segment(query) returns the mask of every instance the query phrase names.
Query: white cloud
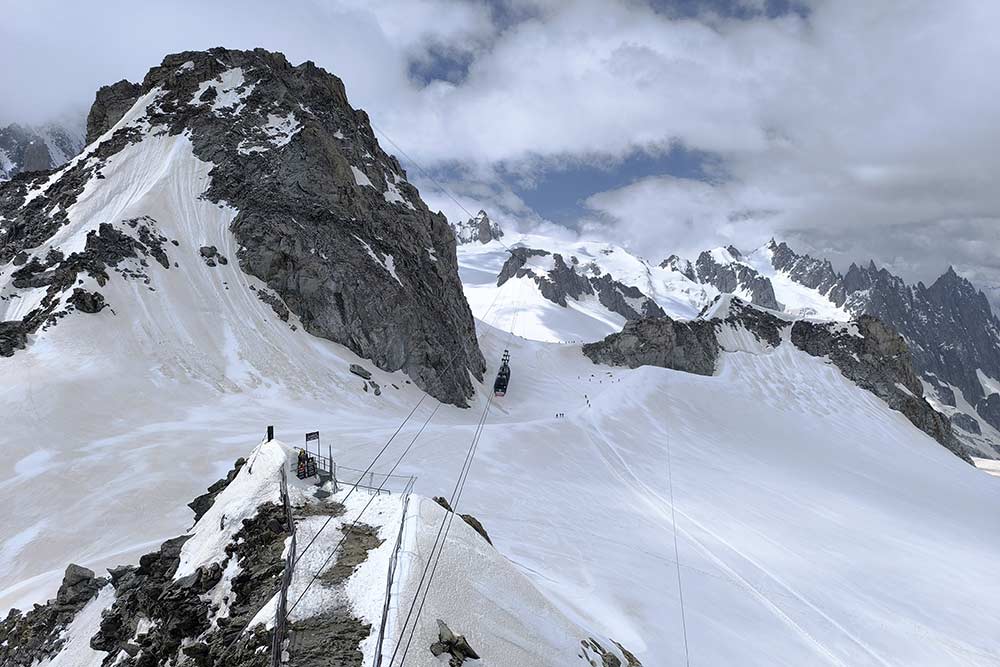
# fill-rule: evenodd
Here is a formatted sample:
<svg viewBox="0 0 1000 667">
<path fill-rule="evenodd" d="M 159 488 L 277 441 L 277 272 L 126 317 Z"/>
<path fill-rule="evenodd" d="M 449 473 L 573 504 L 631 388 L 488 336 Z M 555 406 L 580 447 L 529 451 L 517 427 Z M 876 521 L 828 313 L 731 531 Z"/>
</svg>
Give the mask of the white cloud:
<svg viewBox="0 0 1000 667">
<path fill-rule="evenodd" d="M 541 222 L 508 185 L 565 163 L 619 161 L 635 151 L 660 151 L 675 142 L 716 156 L 723 169 L 711 184 L 652 176 L 614 192 L 591 195 L 589 229 L 654 252 L 721 242 L 754 243 L 773 233 L 798 238 L 812 247 L 844 257 L 880 252 L 878 258 L 927 279 L 949 262 L 1000 285 L 1000 261 L 992 250 L 1000 217 L 1000 151 L 1000 78 L 992 71 L 999 60 L 1000 3 L 980 2 L 812 0 L 810 16 L 765 17 L 760 0 L 742 2 L 754 18 L 739 21 L 708 13 L 693 20 L 656 12 L 640 1 L 506 2 L 504 12 L 525 19 L 503 26 L 486 3 L 440 0 L 318 1 L 279 6 L 260 0 L 139 6 L 118 0 L 96 12 L 80 3 L 40 2 L 6 4 L 0 38 L 13 62 L 0 70 L 0 121 L 17 119 L 73 101 L 90 100 L 97 86 L 126 76 L 136 81 L 167 52 L 220 45 L 280 49 L 294 62 L 311 59 L 344 79 L 353 104 L 367 109 L 374 121 L 422 165 L 460 173 L 452 184 L 466 208 L 493 207 L 515 225 Z M 465 76 L 424 86 L 408 75 L 413 62 L 428 64 L 435 53 L 470 61 Z M 424 195 L 454 217 L 461 209 L 423 186 Z"/>
</svg>

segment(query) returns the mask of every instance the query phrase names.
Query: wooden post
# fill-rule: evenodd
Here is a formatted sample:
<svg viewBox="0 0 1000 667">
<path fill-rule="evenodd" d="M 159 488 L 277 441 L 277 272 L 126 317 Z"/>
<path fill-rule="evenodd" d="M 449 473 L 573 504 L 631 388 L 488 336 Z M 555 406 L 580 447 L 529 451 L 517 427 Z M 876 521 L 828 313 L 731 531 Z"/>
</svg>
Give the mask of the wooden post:
<svg viewBox="0 0 1000 667">
<path fill-rule="evenodd" d="M 267 428 L 267 442 L 271 442 L 274 438 L 274 429 L 273 425 L 268 425 Z"/>
<path fill-rule="evenodd" d="M 334 493 L 338 493 L 338 488 L 336 470 L 336 463 L 331 463 L 333 478 Z"/>
</svg>

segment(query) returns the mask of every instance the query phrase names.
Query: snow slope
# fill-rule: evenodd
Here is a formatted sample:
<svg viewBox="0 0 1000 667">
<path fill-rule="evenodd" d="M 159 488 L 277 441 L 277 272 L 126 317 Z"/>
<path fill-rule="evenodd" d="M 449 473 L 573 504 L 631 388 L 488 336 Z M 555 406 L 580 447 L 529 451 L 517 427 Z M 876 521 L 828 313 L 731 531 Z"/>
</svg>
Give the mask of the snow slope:
<svg viewBox="0 0 1000 667">
<path fill-rule="evenodd" d="M 498 614 L 508 609 L 515 633 L 564 627 L 600 628 L 653 667 L 683 660 L 685 626 L 692 665 L 996 665 L 1000 661 L 1000 582 L 995 575 L 1000 546 L 1000 480 L 963 463 L 878 400 L 845 380 L 837 370 L 786 345 L 725 353 L 717 376 L 703 377 L 652 368 L 625 370 L 594 366 L 574 346 L 543 341 L 593 338 L 616 327 L 585 309 L 551 313 L 523 280 L 494 287 L 505 252 L 489 244 L 461 257 L 470 300 L 480 322 L 483 351 L 493 373 L 504 348 L 512 350 L 511 391 L 492 408 L 459 510 L 481 518 L 505 561 L 482 574 L 489 587 L 458 592 L 447 577 L 430 592 L 431 611 L 453 604 L 484 605 L 487 590 Z M 128 561 L 191 525 L 186 503 L 258 440 L 269 423 L 291 444 L 316 428 L 341 464 L 364 468 L 421 396 L 401 375 L 370 369 L 384 391 L 376 398 L 347 367 L 364 360 L 281 321 L 248 287 L 262 288 L 235 265 L 206 267 L 197 246 L 214 245 L 231 260 L 237 252 L 227 227 L 234 211 L 201 200 L 211 166 L 194 159 L 183 135 L 151 138 L 122 152 L 104 170 L 107 187 L 88 189 L 79 200 L 64 242 L 95 224 L 83 212 L 102 201 L 118 219 L 150 214 L 164 236 L 179 240 L 169 271 L 151 263 L 149 286 L 114 275 L 103 291 L 114 311 L 72 315 L 13 357 L 5 360 L 0 409 L 5 418 L 0 467 L 0 606 L 24 605 L 53 595 L 67 561 L 97 568 Z M 469 411 L 443 405 L 396 472 L 418 475 L 418 494 L 448 495 L 490 389 L 484 385 Z M 386 471 L 435 405 L 426 399 L 374 469 Z M 545 598 L 511 588 L 511 600 L 493 597 L 513 570 L 526 575 Z M 650 273 L 624 257 L 614 277 L 632 284 Z M 665 289 L 656 299 L 676 298 L 676 313 L 694 313 L 690 293 Z M 480 636 L 475 621 L 466 632 L 473 646 L 500 647 L 504 637 Z M 444 556 L 453 565 L 479 543 L 459 540 Z M 573 247 L 581 258 L 618 258 L 587 244 Z M 514 611 L 526 600 L 541 618 L 522 620 Z M 429 611 L 419 633 L 433 632 L 434 619 Z M 433 522 L 435 509 L 421 506 L 419 516 Z M 678 559 L 675 555 L 671 513 L 676 514 Z"/>
</svg>

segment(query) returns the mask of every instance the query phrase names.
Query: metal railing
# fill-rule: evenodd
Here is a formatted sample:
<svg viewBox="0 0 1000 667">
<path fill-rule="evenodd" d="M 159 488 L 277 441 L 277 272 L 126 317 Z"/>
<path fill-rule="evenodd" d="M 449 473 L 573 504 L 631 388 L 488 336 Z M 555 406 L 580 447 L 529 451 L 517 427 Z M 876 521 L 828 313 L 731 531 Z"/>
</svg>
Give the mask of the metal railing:
<svg viewBox="0 0 1000 667">
<path fill-rule="evenodd" d="M 281 493 L 287 528 L 291 535 L 291 538 L 285 561 L 275 614 L 275 621 L 271 651 L 271 667 L 281 667 L 283 660 L 284 646 L 287 635 L 287 593 L 292 580 L 294 563 L 296 559 L 296 534 L 295 523 L 291 508 L 288 490 L 286 468 L 282 465 L 281 472 Z"/>
<path fill-rule="evenodd" d="M 389 565 L 382 615 L 379 628 L 373 663 L 373 667 L 381 667 L 383 658 L 382 651 L 387 626 L 393 582 L 401 550 L 409 498 L 415 482 L 416 477 L 410 477 L 402 493 L 402 510 L 399 530 Z"/>
<path fill-rule="evenodd" d="M 415 478 L 411 476 L 379 473 L 372 471 L 367 471 L 340 465 L 327 456 L 313 455 L 317 462 L 317 468 L 321 475 L 326 476 L 333 480 L 335 489 L 340 485 L 354 486 L 378 494 L 387 494 L 411 491 Z"/>
</svg>

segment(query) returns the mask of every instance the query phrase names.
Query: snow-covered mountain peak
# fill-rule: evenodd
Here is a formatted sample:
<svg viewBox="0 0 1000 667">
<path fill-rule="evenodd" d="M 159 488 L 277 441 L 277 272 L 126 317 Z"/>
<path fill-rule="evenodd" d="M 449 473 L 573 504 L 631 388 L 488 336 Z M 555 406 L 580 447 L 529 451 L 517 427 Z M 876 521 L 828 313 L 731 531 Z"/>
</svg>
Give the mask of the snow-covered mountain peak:
<svg viewBox="0 0 1000 667">
<path fill-rule="evenodd" d="M 472 243 L 488 244 L 492 241 L 500 240 L 504 236 L 504 232 L 499 224 L 491 220 L 485 210 L 480 210 L 477 215 L 462 222 L 451 223 L 457 243 L 461 245 Z"/>
<path fill-rule="evenodd" d="M 28 345 L 62 319 L 78 323 L 80 310 L 111 308 L 99 315 L 102 320 L 140 299 L 181 304 L 191 300 L 190 287 L 169 279 L 173 269 L 217 285 L 224 276 L 225 290 L 240 289 L 263 302 L 264 311 L 307 332 L 342 344 L 387 371 L 404 370 L 417 384 L 444 401 L 462 403 L 474 392 L 470 376 L 480 377 L 485 369 L 457 274 L 453 238 L 444 217 L 429 211 L 396 159 L 381 150 L 365 113 L 350 106 L 341 80 L 308 62 L 294 67 L 279 53 L 215 49 L 169 55 L 137 85 L 125 81 L 100 89 L 88 119 L 89 146 L 79 155 L 53 174 L 26 175 L 0 187 L 0 321 L 0 353 L 9 354 Z M 121 293 L 117 280 L 137 278 L 157 292 Z M 214 299 L 232 300 L 213 289 L 211 311 L 228 312 Z M 442 365 L 435 360 L 443 353 L 458 355 L 454 364 Z M 185 334 L 179 330 L 166 337 L 182 348 Z"/>
<path fill-rule="evenodd" d="M 6 181 L 23 172 L 41 171 L 59 167 L 77 154 L 84 147 L 84 131 L 78 124 L 68 120 L 64 122 L 51 122 L 35 127 L 12 124 L 0 129 L 0 181 Z"/>
</svg>

